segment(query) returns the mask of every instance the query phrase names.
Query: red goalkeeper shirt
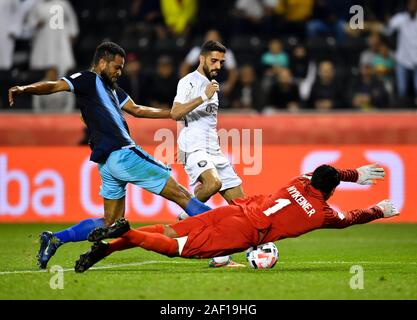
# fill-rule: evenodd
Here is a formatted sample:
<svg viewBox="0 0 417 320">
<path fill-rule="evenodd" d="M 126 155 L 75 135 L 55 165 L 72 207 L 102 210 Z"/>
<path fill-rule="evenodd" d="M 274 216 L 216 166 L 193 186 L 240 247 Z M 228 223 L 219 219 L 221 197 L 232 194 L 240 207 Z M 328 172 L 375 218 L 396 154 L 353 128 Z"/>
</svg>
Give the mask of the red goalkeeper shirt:
<svg viewBox="0 0 417 320">
<path fill-rule="evenodd" d="M 232 202 L 240 207 L 256 229 L 262 232 L 265 235 L 258 241 L 261 243 L 280 240 L 288 237 L 295 237 L 313 230 L 321 228 L 344 228 L 354 224 L 362 224 L 383 217 L 383 212 L 379 207 L 375 206 L 369 209 L 361 210 L 353 210 L 343 213 L 337 211 L 331 208 L 324 199 L 322 193 L 311 185 L 311 174 L 294 178 L 288 185 L 269 195 L 262 195 L 239 199 Z M 341 181 L 356 182 L 358 178 L 358 174 L 356 170 L 339 170 Z"/>
</svg>

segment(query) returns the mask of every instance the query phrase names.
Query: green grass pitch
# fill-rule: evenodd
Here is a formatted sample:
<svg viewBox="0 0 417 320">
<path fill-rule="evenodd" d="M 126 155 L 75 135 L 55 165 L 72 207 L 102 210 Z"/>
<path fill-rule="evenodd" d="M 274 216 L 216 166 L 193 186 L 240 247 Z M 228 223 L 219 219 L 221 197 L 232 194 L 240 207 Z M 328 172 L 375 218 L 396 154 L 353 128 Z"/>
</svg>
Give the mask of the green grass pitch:
<svg viewBox="0 0 417 320">
<path fill-rule="evenodd" d="M 82 274 L 77 274 L 73 271 L 74 261 L 90 247 L 88 242 L 70 243 L 62 246 L 51 260 L 48 266 L 60 265 L 63 269 L 63 288 L 52 289 L 50 283 L 57 285 L 57 273 L 37 270 L 35 255 L 38 249 L 38 234 L 44 230 L 57 231 L 69 225 L 19 224 L 0 224 L 0 299 L 93 299 L 226 300 L 335 299 L 339 300 L 352 299 L 417 299 L 417 224 L 372 224 L 356 226 L 341 230 L 318 230 L 300 237 L 276 242 L 280 255 L 278 263 L 273 269 L 263 270 L 222 268 L 216 269 L 208 268 L 206 260 L 193 260 L 178 258 L 170 258 L 138 248 L 116 253 L 100 262 L 94 268 Z M 236 261 L 246 263 L 244 252 L 233 255 Z M 350 283 L 360 287 L 363 278 L 363 288 L 352 289 Z"/>
</svg>

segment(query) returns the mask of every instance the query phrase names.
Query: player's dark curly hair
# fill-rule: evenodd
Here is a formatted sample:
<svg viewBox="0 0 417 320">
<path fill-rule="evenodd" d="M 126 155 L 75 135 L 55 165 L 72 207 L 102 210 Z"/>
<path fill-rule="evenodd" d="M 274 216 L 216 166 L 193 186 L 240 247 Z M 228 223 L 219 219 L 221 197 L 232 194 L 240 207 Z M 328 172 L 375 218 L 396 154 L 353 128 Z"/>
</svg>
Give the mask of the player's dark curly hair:
<svg viewBox="0 0 417 320">
<path fill-rule="evenodd" d="M 326 194 L 328 194 L 335 188 L 340 184 L 340 176 L 338 171 L 333 167 L 329 165 L 322 165 L 314 170 L 313 175 L 311 181 L 311 185 L 315 188 L 321 191 Z"/>
<path fill-rule="evenodd" d="M 217 41 L 209 40 L 204 43 L 201 48 L 201 55 L 205 56 L 209 53 L 215 51 L 219 52 L 226 53 L 226 48 L 224 45 Z"/>
<path fill-rule="evenodd" d="M 116 55 L 121 55 L 124 59 L 126 56 L 124 49 L 117 44 L 113 42 L 102 42 L 96 49 L 93 60 L 93 65 L 97 65 L 99 63 L 100 59 L 104 58 L 107 61 L 112 61 Z"/>
</svg>

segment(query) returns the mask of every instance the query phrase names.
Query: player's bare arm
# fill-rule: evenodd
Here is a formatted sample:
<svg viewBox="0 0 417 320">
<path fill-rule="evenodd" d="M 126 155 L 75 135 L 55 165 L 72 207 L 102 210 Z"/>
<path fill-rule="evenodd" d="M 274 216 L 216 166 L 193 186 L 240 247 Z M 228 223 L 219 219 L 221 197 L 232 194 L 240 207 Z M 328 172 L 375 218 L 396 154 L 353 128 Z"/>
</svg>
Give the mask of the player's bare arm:
<svg viewBox="0 0 417 320">
<path fill-rule="evenodd" d="M 212 98 L 215 93 L 219 90 L 219 84 L 214 80 L 208 84 L 203 95 L 199 97 L 193 99 L 186 103 L 174 102 L 171 111 L 171 118 L 175 120 L 179 120 L 204 102 Z"/>
<path fill-rule="evenodd" d="M 156 119 L 169 118 L 171 117 L 169 109 L 162 109 L 156 108 L 140 105 L 135 104 L 130 98 L 129 100 L 121 109 L 135 117 L 140 118 L 152 118 Z"/>
<path fill-rule="evenodd" d="M 18 95 L 23 93 L 27 93 L 37 95 L 43 95 L 50 94 L 63 91 L 70 91 L 69 85 L 63 80 L 59 80 L 57 81 L 46 81 L 38 82 L 31 84 L 23 86 L 17 86 L 10 88 L 8 93 L 9 103 L 12 107 L 14 103 L 14 98 Z"/>
</svg>

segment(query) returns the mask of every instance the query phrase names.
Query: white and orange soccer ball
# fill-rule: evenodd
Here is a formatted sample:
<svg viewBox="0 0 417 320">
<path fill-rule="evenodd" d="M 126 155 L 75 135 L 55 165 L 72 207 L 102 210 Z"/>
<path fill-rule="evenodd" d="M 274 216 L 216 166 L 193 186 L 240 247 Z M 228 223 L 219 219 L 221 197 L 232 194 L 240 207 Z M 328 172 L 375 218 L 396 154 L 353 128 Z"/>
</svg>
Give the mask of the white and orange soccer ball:
<svg viewBox="0 0 417 320">
<path fill-rule="evenodd" d="M 269 242 L 264 244 L 258 245 L 257 247 L 249 248 L 246 252 L 246 256 L 250 266 L 254 269 L 268 269 L 273 268 L 278 260 L 279 254 L 278 250 L 276 246 L 273 242 Z"/>
</svg>

